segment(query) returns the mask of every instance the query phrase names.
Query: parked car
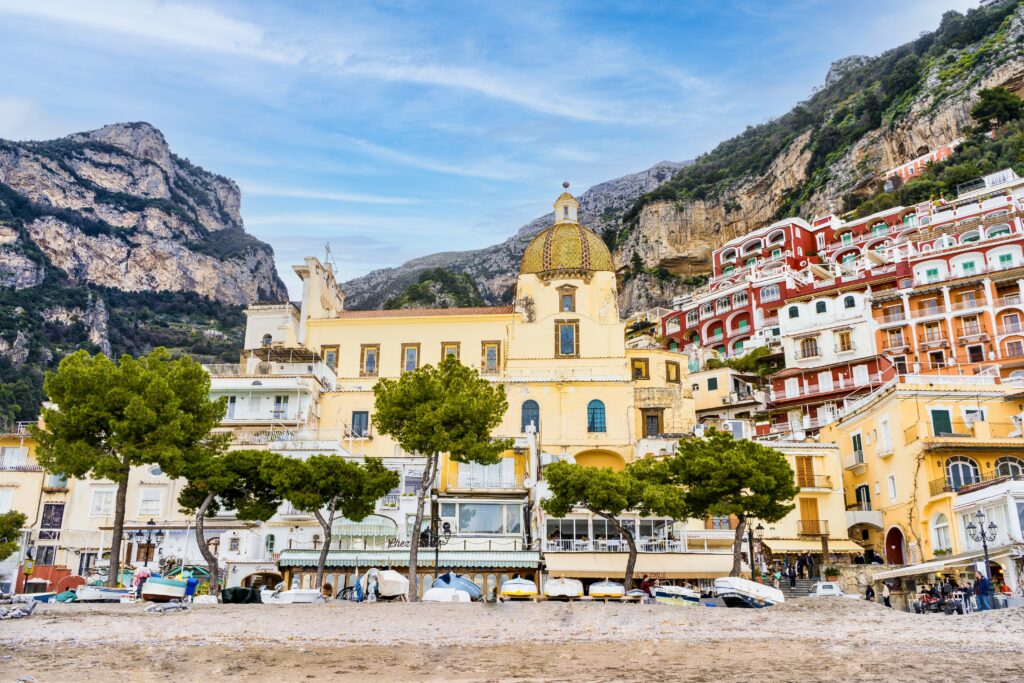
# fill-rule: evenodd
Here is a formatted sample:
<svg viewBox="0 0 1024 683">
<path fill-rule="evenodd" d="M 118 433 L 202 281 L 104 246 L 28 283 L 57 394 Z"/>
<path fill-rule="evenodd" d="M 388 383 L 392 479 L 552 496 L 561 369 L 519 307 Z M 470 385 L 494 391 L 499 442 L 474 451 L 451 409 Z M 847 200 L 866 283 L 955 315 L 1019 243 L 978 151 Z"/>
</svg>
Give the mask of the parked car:
<svg viewBox="0 0 1024 683">
<path fill-rule="evenodd" d="M 841 588 L 838 583 L 830 582 L 817 582 L 811 588 L 808 594 L 812 597 L 842 597 L 856 599 L 861 597 L 855 594 L 846 594 Z"/>
</svg>

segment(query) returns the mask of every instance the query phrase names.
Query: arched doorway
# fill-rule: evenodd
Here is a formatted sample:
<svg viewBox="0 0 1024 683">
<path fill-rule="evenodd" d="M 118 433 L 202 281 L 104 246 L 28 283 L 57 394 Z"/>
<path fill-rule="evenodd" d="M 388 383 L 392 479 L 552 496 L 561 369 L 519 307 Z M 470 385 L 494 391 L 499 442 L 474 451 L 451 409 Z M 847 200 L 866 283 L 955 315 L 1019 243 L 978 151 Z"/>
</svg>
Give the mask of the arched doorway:
<svg viewBox="0 0 1024 683">
<path fill-rule="evenodd" d="M 239 585 L 242 587 L 255 588 L 264 588 L 273 589 L 284 580 L 280 573 L 272 572 L 256 572 L 243 578 Z"/>
<path fill-rule="evenodd" d="M 905 564 L 905 539 L 900 527 L 893 527 L 887 533 L 885 539 L 885 556 L 887 564 L 894 565 L 901 565 Z"/>
<path fill-rule="evenodd" d="M 576 464 L 587 467 L 609 468 L 615 471 L 620 471 L 624 469 L 625 461 L 621 455 L 613 451 L 601 450 L 588 450 L 576 454 L 574 457 Z"/>
</svg>

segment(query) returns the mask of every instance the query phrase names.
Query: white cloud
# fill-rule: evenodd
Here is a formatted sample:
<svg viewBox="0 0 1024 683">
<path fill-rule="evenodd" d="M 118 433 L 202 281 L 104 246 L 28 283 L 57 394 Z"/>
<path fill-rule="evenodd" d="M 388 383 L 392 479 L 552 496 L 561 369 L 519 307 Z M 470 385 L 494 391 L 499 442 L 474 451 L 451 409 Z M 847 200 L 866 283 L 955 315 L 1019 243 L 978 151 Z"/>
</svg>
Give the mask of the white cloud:
<svg viewBox="0 0 1024 683">
<path fill-rule="evenodd" d="M 339 135 L 338 138 L 345 144 L 371 157 L 404 166 L 443 174 L 494 180 L 506 180 L 517 178 L 529 177 L 536 169 L 500 158 L 469 164 L 451 164 L 383 146 L 364 140 Z"/>
<path fill-rule="evenodd" d="M 351 203 L 358 203 L 388 205 L 407 205 L 420 203 L 418 199 L 346 192 L 340 191 L 319 190 L 266 184 L 249 181 L 238 181 L 244 193 L 261 196 L 281 197 Z"/>
</svg>

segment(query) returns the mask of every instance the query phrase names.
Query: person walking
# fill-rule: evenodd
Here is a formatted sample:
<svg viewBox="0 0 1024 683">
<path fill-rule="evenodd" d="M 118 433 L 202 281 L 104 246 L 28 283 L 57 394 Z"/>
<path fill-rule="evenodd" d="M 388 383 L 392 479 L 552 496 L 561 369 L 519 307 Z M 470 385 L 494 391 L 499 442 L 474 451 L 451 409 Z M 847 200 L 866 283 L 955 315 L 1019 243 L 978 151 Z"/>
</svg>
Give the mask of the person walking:
<svg viewBox="0 0 1024 683">
<path fill-rule="evenodd" d="M 780 568 L 776 568 L 773 574 L 773 586 L 777 591 L 779 588 L 782 575 Z"/>
<path fill-rule="evenodd" d="M 975 589 L 975 593 L 978 611 L 984 611 L 992 609 L 991 600 L 991 591 L 992 585 L 990 580 L 984 575 L 980 571 L 976 571 Z"/>
<path fill-rule="evenodd" d="M 871 584 L 868 584 L 866 589 L 865 600 L 873 602 L 875 598 L 875 592 Z"/>
<path fill-rule="evenodd" d="M 810 580 L 815 578 L 814 570 L 815 562 L 813 557 L 809 552 L 806 557 L 805 565 L 807 569 L 808 577 Z"/>
<path fill-rule="evenodd" d="M 883 581 L 882 586 L 882 598 L 883 604 L 887 607 L 892 608 L 891 601 L 891 594 L 890 589 L 887 583 Z"/>
<path fill-rule="evenodd" d="M 797 572 L 794 564 L 789 564 L 787 571 L 787 575 L 789 579 L 789 584 L 791 589 L 795 589 L 796 585 Z"/>
<path fill-rule="evenodd" d="M 796 563 L 796 574 L 802 579 L 804 578 L 804 574 L 805 564 L 804 555 L 800 554 L 797 558 Z"/>
</svg>

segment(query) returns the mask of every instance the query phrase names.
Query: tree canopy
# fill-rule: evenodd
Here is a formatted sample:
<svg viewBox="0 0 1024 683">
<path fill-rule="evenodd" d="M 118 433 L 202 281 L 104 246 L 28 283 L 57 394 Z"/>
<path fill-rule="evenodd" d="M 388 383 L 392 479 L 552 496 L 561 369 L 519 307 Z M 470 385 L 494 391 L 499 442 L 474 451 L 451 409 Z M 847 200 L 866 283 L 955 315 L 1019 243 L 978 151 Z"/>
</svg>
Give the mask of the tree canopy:
<svg viewBox="0 0 1024 683">
<path fill-rule="evenodd" d="M 980 126 L 985 127 L 992 122 L 1001 125 L 1014 120 L 1024 118 L 1024 103 L 1019 96 L 1003 87 L 983 89 L 979 93 L 979 99 L 971 110 L 971 116 Z"/>
<path fill-rule="evenodd" d="M 27 518 L 23 513 L 16 511 L 10 511 L 0 514 L 0 562 L 11 556 L 18 549 L 21 532 Z"/>
<path fill-rule="evenodd" d="M 44 429 L 31 427 L 38 442 L 36 458 L 47 471 L 68 477 L 112 480 L 118 485 L 115 501 L 109 581 L 113 584 L 119 575 L 119 555 L 129 474 L 133 466 L 157 464 L 172 477 L 183 473 L 191 462 L 208 457 L 219 446 L 209 435 L 225 413 L 225 401 L 211 401 L 209 376 L 200 365 L 185 357 L 173 359 L 162 347 L 139 359 L 125 354 L 117 363 L 101 354 L 93 356 L 82 350 L 64 358 L 56 371 L 46 374 L 45 389 L 55 407 L 43 410 Z"/>
<path fill-rule="evenodd" d="M 626 539 L 629 549 L 625 577 L 626 591 L 631 588 L 637 553 L 634 535 L 617 519 L 625 512 L 634 511 L 642 515 L 657 515 L 680 519 L 687 517 L 684 493 L 678 486 L 666 483 L 669 478 L 656 470 L 662 466 L 653 461 L 641 461 L 619 472 L 606 468 L 587 467 L 565 462 L 555 462 L 544 468 L 543 475 L 552 496 L 541 501 L 541 506 L 547 514 L 557 517 L 564 517 L 576 507 L 582 507 L 607 520 Z"/>
</svg>

